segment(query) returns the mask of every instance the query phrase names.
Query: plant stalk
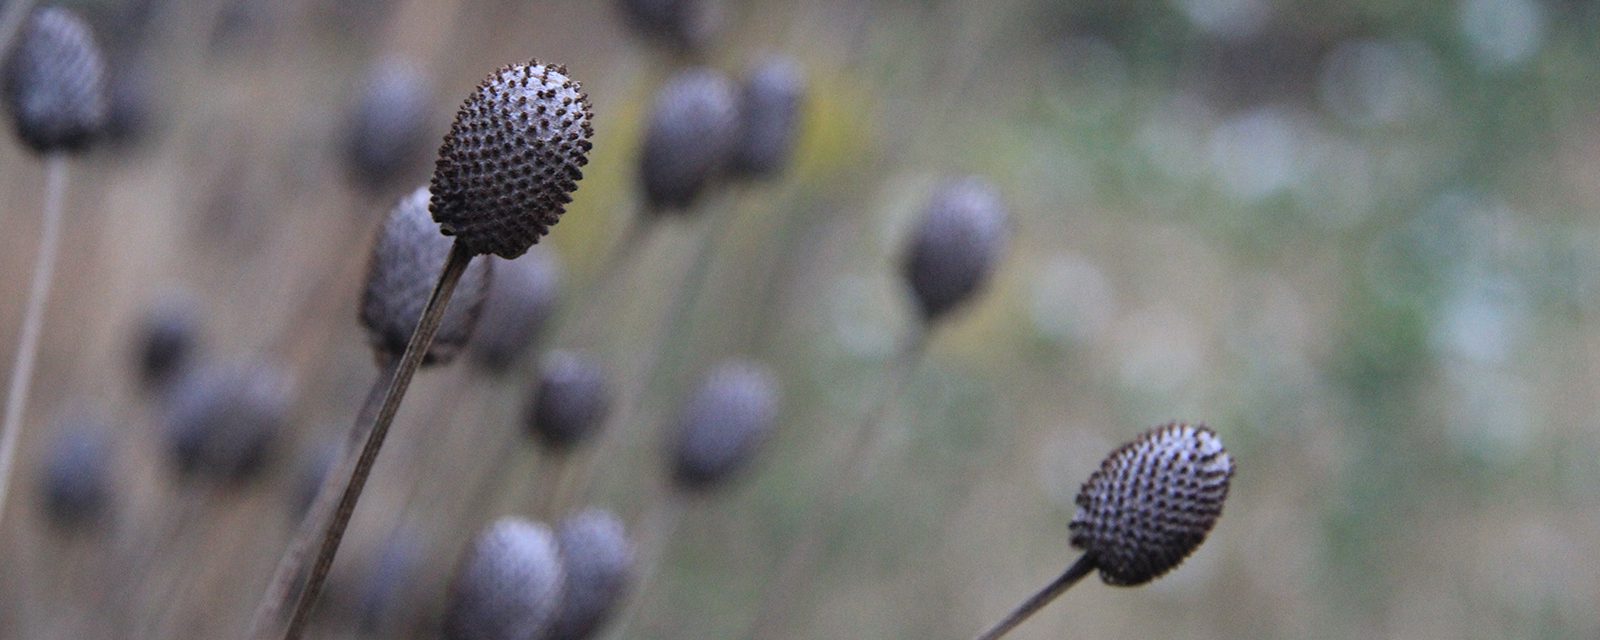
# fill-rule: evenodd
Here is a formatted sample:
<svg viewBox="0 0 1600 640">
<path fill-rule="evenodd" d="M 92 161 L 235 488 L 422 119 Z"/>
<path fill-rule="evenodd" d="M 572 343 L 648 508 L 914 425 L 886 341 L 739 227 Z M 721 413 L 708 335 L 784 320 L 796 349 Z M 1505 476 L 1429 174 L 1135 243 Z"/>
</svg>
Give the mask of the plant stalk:
<svg viewBox="0 0 1600 640">
<path fill-rule="evenodd" d="M 1062 574 L 1043 589 L 1032 596 L 1000 622 L 987 631 L 977 636 L 976 640 L 997 640 L 1011 631 L 1095 569 L 1095 563 L 1090 554 L 1086 553 L 1081 556 Z"/>
</svg>

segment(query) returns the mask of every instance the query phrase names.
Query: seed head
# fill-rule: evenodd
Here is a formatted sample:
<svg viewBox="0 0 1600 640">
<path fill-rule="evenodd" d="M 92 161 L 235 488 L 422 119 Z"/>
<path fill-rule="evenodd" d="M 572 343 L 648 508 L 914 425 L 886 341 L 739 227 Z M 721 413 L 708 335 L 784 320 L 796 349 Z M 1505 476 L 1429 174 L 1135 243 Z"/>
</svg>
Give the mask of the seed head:
<svg viewBox="0 0 1600 640">
<path fill-rule="evenodd" d="M 523 519 L 507 517 L 494 523 L 477 537 L 459 566 L 449 594 L 444 629 L 445 640 L 529 640 L 542 637 L 553 622 L 558 608 L 563 572 L 555 539 L 547 527 Z"/>
<path fill-rule="evenodd" d="M 185 294 L 168 294 L 148 311 L 139 328 L 136 338 L 136 365 L 140 382 L 146 389 L 157 389 L 165 386 L 179 375 L 189 364 L 198 347 L 201 324 L 200 314 L 196 303 Z"/>
<path fill-rule="evenodd" d="M 59 7 L 43 7 L 32 12 L 19 35 L 5 67 L 4 98 L 18 136 L 32 150 L 41 154 L 82 151 L 102 133 L 107 119 L 107 103 L 104 61 L 87 25 L 75 12 Z"/>
<path fill-rule="evenodd" d="M 630 584 L 634 570 L 635 552 L 621 521 L 611 512 L 600 509 L 588 509 L 563 521 L 556 532 L 565 575 L 562 588 L 561 606 L 546 640 L 583 640 L 594 636 L 623 599 Z"/>
<path fill-rule="evenodd" d="M 431 212 L 445 234 L 454 236 L 475 254 L 495 254 L 508 259 L 522 255 L 558 222 L 577 187 L 592 144 L 592 114 L 587 96 L 562 66 L 533 63 L 507 66 L 486 78 L 462 105 L 441 148 L 432 182 Z"/>
<path fill-rule="evenodd" d="M 369 71 L 361 92 L 347 116 L 345 147 L 347 167 L 353 181 L 370 190 L 377 190 L 393 184 L 425 157 L 431 133 L 433 87 L 421 70 L 407 61 L 397 58 L 387 58 L 377 62 Z"/>
<path fill-rule="evenodd" d="M 78 529 L 103 521 L 110 504 L 113 491 L 111 466 L 112 450 L 109 427 L 96 420 L 72 418 L 59 425 L 59 434 L 50 445 L 41 473 L 40 485 L 45 511 L 52 523 L 65 529 Z"/>
<path fill-rule="evenodd" d="M 903 265 L 903 273 L 927 322 L 932 323 L 967 301 L 985 286 L 1007 243 L 1007 213 L 994 188 L 985 181 L 977 178 L 966 178 L 951 182 L 938 189 L 926 208 L 912 236 Z"/>
<path fill-rule="evenodd" d="M 611 392 L 603 367 L 590 356 L 572 351 L 554 351 L 546 357 L 541 368 L 540 379 L 531 398 L 527 411 L 527 427 L 529 432 L 541 445 L 553 451 L 567 451 L 591 437 L 603 423 L 610 409 Z"/>
<path fill-rule="evenodd" d="M 735 173 L 751 178 L 767 178 L 778 174 L 789 164 L 798 135 L 806 89 L 806 78 L 796 61 L 786 57 L 773 57 L 764 61 L 752 70 L 743 87 L 740 134 L 734 150 L 732 168 Z"/>
<path fill-rule="evenodd" d="M 774 377 L 765 366 L 736 360 L 723 363 L 712 371 L 682 409 L 678 418 L 678 438 L 674 455 L 674 481 L 683 490 L 704 490 L 714 487 L 751 462 L 775 424 L 779 394 Z"/>
<path fill-rule="evenodd" d="M 651 211 L 663 212 L 688 209 L 728 166 L 739 131 L 738 95 L 733 82 L 719 72 L 705 68 L 694 68 L 680 72 L 665 85 L 656 96 L 647 127 L 640 159 L 640 175 L 646 204 Z"/>
<path fill-rule="evenodd" d="M 243 482 L 262 468 L 288 420 L 291 407 L 291 384 L 285 371 L 260 363 L 235 363 L 222 365 L 212 364 L 190 369 L 171 389 L 166 408 L 168 450 L 178 471 L 185 476 L 202 476 L 220 482 Z"/>
<path fill-rule="evenodd" d="M 719 27 L 722 18 L 715 6 L 705 0 L 619 0 L 618 7 L 625 22 L 644 39 L 656 43 L 680 54 L 692 54 L 704 48 Z"/>
<path fill-rule="evenodd" d="M 402 198 L 389 214 L 373 247 L 361 303 L 360 320 L 380 361 L 402 356 L 451 250 L 451 240 L 441 234 L 427 213 L 428 191 L 423 187 Z M 423 361 L 424 365 L 447 364 L 456 356 L 470 338 L 479 317 L 491 276 L 491 262 L 475 259 L 467 268 L 446 308 L 441 325 Z"/>
<path fill-rule="evenodd" d="M 1176 567 L 1201 544 L 1221 514 L 1235 466 L 1215 433 L 1206 427 L 1175 422 L 1153 429 L 1113 452 L 1083 486 L 1075 501 L 1079 507 L 1069 526 L 1072 546 L 1092 554 L 1104 583 L 1117 586 L 1132 586 L 1147 583 Z"/>
<path fill-rule="evenodd" d="M 495 275 L 490 285 L 476 332 L 468 346 L 474 363 L 489 372 L 503 373 L 531 347 L 555 309 L 560 288 L 561 274 L 560 266 L 553 252 L 535 246 L 523 256 L 514 260 L 493 258 Z"/>
</svg>

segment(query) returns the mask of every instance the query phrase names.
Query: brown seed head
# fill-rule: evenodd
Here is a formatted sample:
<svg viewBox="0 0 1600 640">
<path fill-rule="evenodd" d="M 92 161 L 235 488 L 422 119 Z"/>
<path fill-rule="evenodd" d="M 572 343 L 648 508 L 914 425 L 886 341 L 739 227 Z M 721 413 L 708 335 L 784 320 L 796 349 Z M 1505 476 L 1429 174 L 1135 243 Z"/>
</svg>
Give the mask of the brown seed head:
<svg viewBox="0 0 1600 640">
<path fill-rule="evenodd" d="M 75 12 L 59 7 L 44 7 L 35 10 L 24 25 L 5 67 L 4 98 L 17 134 L 28 147 L 40 154 L 82 151 L 104 132 L 108 110 L 104 61 L 87 25 Z"/>
</svg>

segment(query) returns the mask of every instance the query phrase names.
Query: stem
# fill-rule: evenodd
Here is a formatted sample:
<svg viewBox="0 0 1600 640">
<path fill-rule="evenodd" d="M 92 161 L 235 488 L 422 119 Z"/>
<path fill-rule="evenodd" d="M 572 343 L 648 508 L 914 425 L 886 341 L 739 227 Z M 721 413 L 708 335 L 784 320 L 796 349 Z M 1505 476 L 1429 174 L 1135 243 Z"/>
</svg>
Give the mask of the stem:
<svg viewBox="0 0 1600 640">
<path fill-rule="evenodd" d="M 0 429 L 0 518 L 3 518 L 4 508 L 40 344 L 45 310 L 58 257 L 65 190 L 68 176 L 66 158 L 58 154 L 52 154 L 45 159 L 45 201 L 42 219 L 40 243 L 27 301 Z M 16 4 L 27 4 L 19 0 Z"/>
<path fill-rule="evenodd" d="M 994 627 L 976 637 L 976 640 L 997 640 L 1015 628 L 1095 569 L 1095 562 L 1090 554 L 1086 553 L 1081 556 L 1062 574 L 1042 590 L 1032 596 Z"/>
</svg>

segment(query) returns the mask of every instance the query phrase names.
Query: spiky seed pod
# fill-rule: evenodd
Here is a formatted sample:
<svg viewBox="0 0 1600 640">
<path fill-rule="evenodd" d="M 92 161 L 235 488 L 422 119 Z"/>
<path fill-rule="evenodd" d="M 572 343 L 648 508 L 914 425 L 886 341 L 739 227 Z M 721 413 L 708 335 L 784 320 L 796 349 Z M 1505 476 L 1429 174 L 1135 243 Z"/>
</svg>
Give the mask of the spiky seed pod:
<svg viewBox="0 0 1600 640">
<path fill-rule="evenodd" d="M 188 366 L 198 348 L 201 325 L 200 314 L 195 302 L 185 294 L 169 294 L 161 299 L 150 309 L 137 330 L 135 359 L 139 380 L 146 389 L 155 389 L 163 387 L 176 378 L 182 370 Z"/>
<path fill-rule="evenodd" d="M 428 213 L 429 194 L 427 188 L 420 188 L 400 200 L 386 218 L 372 250 L 360 308 L 360 320 L 380 362 L 401 357 L 451 250 L 451 240 L 441 234 Z M 448 364 L 468 342 L 477 323 L 492 273 L 491 261 L 475 259 L 463 274 L 447 307 L 440 327 L 423 361 L 424 365 Z"/>
<path fill-rule="evenodd" d="M 681 490 L 705 490 L 720 484 L 735 472 L 749 464 L 775 425 L 779 393 L 773 374 L 765 367 L 756 363 L 734 360 L 721 363 L 709 374 L 681 410 L 678 419 L 678 436 L 673 457 L 674 481 Z"/>
<path fill-rule="evenodd" d="M 1201 544 L 1221 514 L 1235 465 L 1217 435 L 1205 426 L 1174 422 L 1152 429 L 1114 451 L 1086 481 L 1076 499 L 1078 510 L 1069 525 L 1072 545 L 1092 555 L 1103 582 L 1117 587 L 1145 584 L 1175 568 Z"/>
<path fill-rule="evenodd" d="M 591 508 L 565 519 L 558 527 L 557 540 L 565 573 L 560 609 L 545 640 L 583 640 L 594 636 L 624 597 L 632 579 L 636 553 L 619 518 L 609 511 Z"/>
<path fill-rule="evenodd" d="M 555 351 L 547 355 L 541 367 L 540 378 L 529 401 L 526 425 L 529 433 L 544 447 L 554 452 L 565 452 L 591 437 L 603 423 L 610 409 L 611 391 L 604 368 L 591 356 L 571 351 Z"/>
<path fill-rule="evenodd" d="M 620 0 L 617 5 L 625 23 L 644 39 L 658 44 L 681 54 L 692 54 L 705 47 L 720 26 L 722 16 L 715 6 L 706 0 Z"/>
<path fill-rule="evenodd" d="M 440 150 L 432 183 L 432 214 L 446 235 L 452 235 L 474 254 L 493 254 L 509 259 L 522 255 L 558 222 L 577 187 L 592 144 L 592 115 L 588 98 L 579 83 L 569 77 L 565 67 L 534 62 L 504 67 L 484 80 L 463 103 Z"/>
<path fill-rule="evenodd" d="M 468 346 L 472 361 L 484 370 L 495 373 L 503 373 L 531 347 L 555 309 L 561 283 L 561 269 L 554 253 L 536 246 L 523 256 L 514 260 L 493 259 L 495 275 L 488 291 L 477 329 Z"/>
<path fill-rule="evenodd" d="M 530 640 L 543 637 L 554 620 L 559 603 L 563 572 L 555 538 L 546 526 L 518 518 L 506 517 L 492 524 L 478 536 L 458 567 L 449 593 L 443 636 L 448 640 Z"/>
<path fill-rule="evenodd" d="M 773 57 L 762 62 L 752 70 L 743 85 L 740 132 L 733 154 L 732 169 L 735 174 L 756 179 L 772 177 L 784 170 L 790 162 L 798 135 L 806 89 L 806 78 L 800 66 L 792 59 L 785 57 Z"/>
<path fill-rule="evenodd" d="M 111 429 L 97 421 L 72 418 L 60 425 L 59 434 L 51 444 L 41 471 L 40 488 L 45 512 L 53 524 L 68 529 L 77 529 L 89 526 L 103 519 L 110 505 L 113 489 L 111 465 L 112 445 L 109 439 Z"/>
<path fill-rule="evenodd" d="M 995 189 L 986 180 L 970 177 L 949 182 L 938 189 L 925 209 L 913 233 L 903 264 L 903 273 L 926 321 L 932 323 L 969 300 L 985 286 L 1003 253 L 1008 239 L 1008 214 Z"/>
<path fill-rule="evenodd" d="M 87 24 L 75 12 L 59 7 L 42 7 L 31 14 L 9 56 L 5 69 L 4 98 L 18 136 L 30 149 L 41 154 L 82 151 L 102 133 L 107 119 L 107 103 L 104 60 Z"/>
<path fill-rule="evenodd" d="M 640 178 L 646 207 L 653 212 L 681 211 L 691 207 L 713 181 L 727 168 L 739 130 L 738 94 L 733 82 L 720 72 L 705 68 L 691 68 L 678 73 L 657 93 L 648 121 L 640 157 Z"/>
<path fill-rule="evenodd" d="M 431 133 L 429 125 L 432 119 L 433 86 L 418 66 L 398 58 L 385 58 L 377 62 L 369 69 L 360 94 L 351 107 L 345 125 L 345 157 L 351 180 L 369 190 L 378 190 L 392 185 L 426 157 Z"/>
<path fill-rule="evenodd" d="M 181 475 L 202 477 L 221 482 L 243 482 L 262 468 L 288 421 L 291 408 L 291 384 L 286 372 L 262 363 L 208 364 L 191 369 L 171 389 L 167 400 L 166 419 L 169 455 Z"/>
</svg>

